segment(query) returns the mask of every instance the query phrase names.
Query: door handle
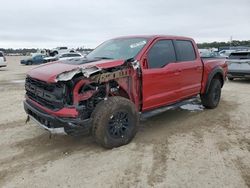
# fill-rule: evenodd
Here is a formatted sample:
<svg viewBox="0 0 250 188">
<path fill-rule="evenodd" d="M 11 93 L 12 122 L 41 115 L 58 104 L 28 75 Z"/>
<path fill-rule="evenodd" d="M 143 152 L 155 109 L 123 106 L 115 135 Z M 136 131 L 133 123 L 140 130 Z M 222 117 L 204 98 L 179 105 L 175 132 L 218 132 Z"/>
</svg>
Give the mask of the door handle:
<svg viewBox="0 0 250 188">
<path fill-rule="evenodd" d="M 177 69 L 174 71 L 179 73 L 183 71 L 180 69 Z"/>
<path fill-rule="evenodd" d="M 202 70 L 202 67 L 201 66 L 197 66 L 196 69 L 197 71 Z"/>
</svg>

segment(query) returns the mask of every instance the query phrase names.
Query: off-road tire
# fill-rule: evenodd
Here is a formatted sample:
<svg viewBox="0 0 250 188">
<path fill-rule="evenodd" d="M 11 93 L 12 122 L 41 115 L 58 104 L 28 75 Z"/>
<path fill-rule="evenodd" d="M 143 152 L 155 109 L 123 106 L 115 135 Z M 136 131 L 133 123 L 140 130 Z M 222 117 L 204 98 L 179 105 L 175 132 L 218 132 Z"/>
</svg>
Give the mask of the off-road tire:
<svg viewBox="0 0 250 188">
<path fill-rule="evenodd" d="M 104 100 L 97 104 L 97 105 L 91 116 L 93 120 L 92 135 L 97 143 L 105 148 L 110 149 L 116 147 L 117 147 L 128 144 L 134 137 L 137 131 L 139 123 L 139 116 L 135 106 L 134 103 L 127 99 L 122 97 L 116 96 L 114 97 L 110 97 L 106 100 Z M 126 114 L 127 112 L 127 126 L 128 124 L 125 134 L 120 137 L 113 137 L 116 135 L 112 135 L 111 130 L 112 128 L 112 133 L 114 127 L 111 128 L 110 121 L 112 125 L 113 119 L 119 113 L 123 113 Z M 121 126 L 122 128 L 123 130 L 123 126 Z"/>
<path fill-rule="evenodd" d="M 203 106 L 209 109 L 212 109 L 217 107 L 219 103 L 221 95 L 221 85 L 222 87 L 220 80 L 218 79 L 212 79 L 212 81 L 211 82 L 207 93 L 201 95 L 201 99 Z"/>
</svg>

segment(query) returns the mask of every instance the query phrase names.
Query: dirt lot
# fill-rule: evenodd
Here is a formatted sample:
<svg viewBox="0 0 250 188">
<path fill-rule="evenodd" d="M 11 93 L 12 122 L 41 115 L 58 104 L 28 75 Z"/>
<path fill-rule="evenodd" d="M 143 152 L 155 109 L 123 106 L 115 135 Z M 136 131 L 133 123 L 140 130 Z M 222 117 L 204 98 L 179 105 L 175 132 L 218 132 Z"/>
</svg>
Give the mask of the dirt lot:
<svg viewBox="0 0 250 188">
<path fill-rule="evenodd" d="M 250 81 L 239 80 L 226 83 L 223 89 L 221 104 L 214 110 L 197 110 L 193 111 L 180 109 L 168 111 L 141 123 L 139 131 L 134 140 L 128 145 L 111 150 L 106 150 L 95 144 L 91 137 L 85 137 L 55 136 L 49 137 L 49 133 L 37 127 L 32 123 L 24 124 L 26 117 L 23 110 L 22 101 L 24 97 L 24 84 L 25 72 L 35 66 L 23 66 L 19 65 L 20 57 L 7 57 L 9 67 L 0 69 L 0 136 L 0 187 L 193 187 L 250 187 Z"/>
</svg>

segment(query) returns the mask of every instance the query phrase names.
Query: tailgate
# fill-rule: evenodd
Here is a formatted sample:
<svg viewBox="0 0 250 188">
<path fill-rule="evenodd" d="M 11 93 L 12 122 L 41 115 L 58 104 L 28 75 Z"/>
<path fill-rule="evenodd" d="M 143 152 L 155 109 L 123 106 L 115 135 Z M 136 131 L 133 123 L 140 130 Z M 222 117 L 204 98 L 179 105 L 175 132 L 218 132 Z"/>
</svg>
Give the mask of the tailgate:
<svg viewBox="0 0 250 188">
<path fill-rule="evenodd" d="M 236 59 L 234 60 L 227 60 L 227 61 L 229 72 L 232 71 L 245 71 L 249 72 L 250 70 L 250 59 L 245 59 L 239 60 L 241 59 L 237 60 Z"/>
</svg>

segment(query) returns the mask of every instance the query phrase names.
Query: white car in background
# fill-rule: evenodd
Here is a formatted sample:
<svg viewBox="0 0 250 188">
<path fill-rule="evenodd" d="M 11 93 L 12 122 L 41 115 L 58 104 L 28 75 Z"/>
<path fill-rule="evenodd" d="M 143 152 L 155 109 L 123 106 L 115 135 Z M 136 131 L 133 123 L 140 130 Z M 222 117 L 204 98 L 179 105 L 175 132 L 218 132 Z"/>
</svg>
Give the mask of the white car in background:
<svg viewBox="0 0 250 188">
<path fill-rule="evenodd" d="M 3 52 L 1 50 L 0 52 L 0 67 L 6 67 L 7 65 L 6 57 L 5 56 Z"/>
<path fill-rule="evenodd" d="M 70 53 L 65 53 L 57 55 L 53 57 L 47 57 L 43 59 L 47 62 L 50 62 L 60 60 L 75 59 L 83 58 L 84 56 L 81 54 L 77 52 L 68 52 Z"/>
<path fill-rule="evenodd" d="M 68 47 L 58 47 L 56 48 L 55 48 L 51 50 L 50 51 L 50 55 L 52 56 L 56 56 L 57 55 L 66 53 L 71 52 L 75 52 L 75 50 L 73 49 L 68 49 Z"/>
<path fill-rule="evenodd" d="M 237 51 L 235 50 L 221 50 L 220 52 L 219 50 L 219 55 L 222 57 L 229 57 L 229 56 L 231 53 Z"/>
<path fill-rule="evenodd" d="M 70 53 L 66 53 L 59 55 L 59 60 L 76 59 L 82 58 L 85 57 L 81 54 L 77 52 L 68 52 Z"/>
</svg>

